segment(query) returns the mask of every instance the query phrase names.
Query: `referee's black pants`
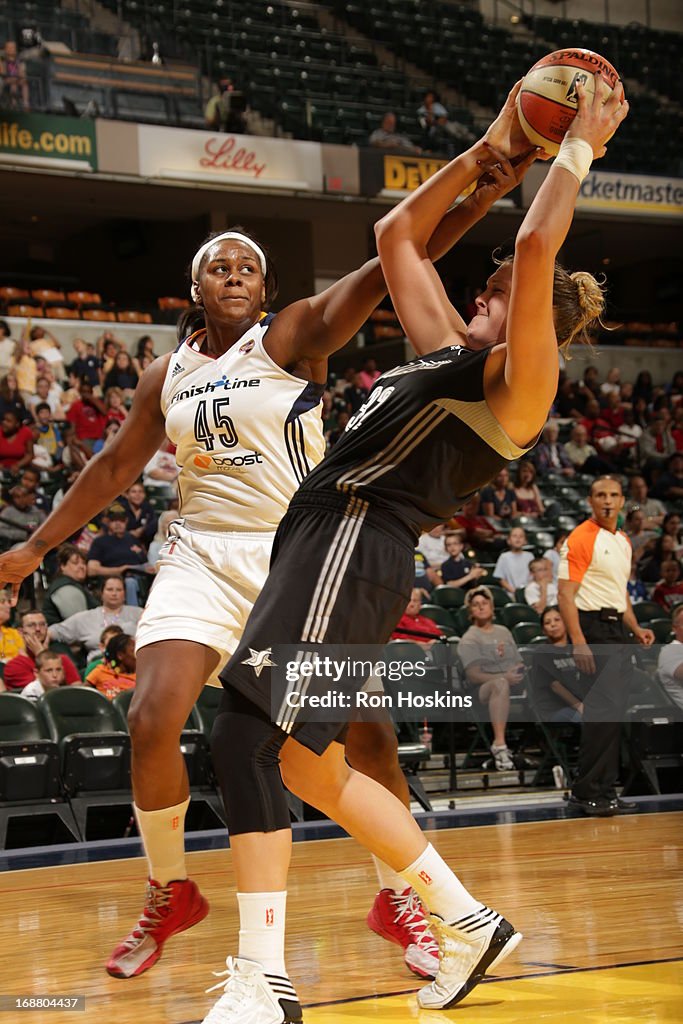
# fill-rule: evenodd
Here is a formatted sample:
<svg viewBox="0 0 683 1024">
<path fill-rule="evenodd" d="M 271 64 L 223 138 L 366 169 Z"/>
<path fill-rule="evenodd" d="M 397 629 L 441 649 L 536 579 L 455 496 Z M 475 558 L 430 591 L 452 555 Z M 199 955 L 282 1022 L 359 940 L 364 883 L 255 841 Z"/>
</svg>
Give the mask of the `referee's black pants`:
<svg viewBox="0 0 683 1024">
<path fill-rule="evenodd" d="M 605 618 L 601 612 L 580 612 L 579 616 L 582 632 L 591 648 L 596 668 L 593 684 L 585 699 L 581 743 L 577 775 L 572 788 L 573 795 L 580 800 L 608 801 L 617 796 L 615 788 L 619 770 L 621 725 L 624 720 L 628 701 L 632 663 L 630 646 L 631 640 L 620 616 Z"/>
</svg>

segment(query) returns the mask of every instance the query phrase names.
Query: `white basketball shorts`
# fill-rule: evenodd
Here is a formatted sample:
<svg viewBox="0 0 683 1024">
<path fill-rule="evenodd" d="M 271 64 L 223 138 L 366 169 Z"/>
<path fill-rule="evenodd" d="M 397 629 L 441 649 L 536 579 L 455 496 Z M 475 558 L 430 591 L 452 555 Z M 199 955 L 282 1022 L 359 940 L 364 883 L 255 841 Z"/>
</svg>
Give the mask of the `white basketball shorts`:
<svg viewBox="0 0 683 1024">
<path fill-rule="evenodd" d="M 137 627 L 136 649 L 164 640 L 190 640 L 215 649 L 221 660 L 209 683 L 219 685 L 218 675 L 237 646 L 252 608 L 268 574 L 274 532 L 207 532 L 190 529 L 180 519 L 171 524 L 167 541 L 160 551 L 157 574 Z"/>
</svg>

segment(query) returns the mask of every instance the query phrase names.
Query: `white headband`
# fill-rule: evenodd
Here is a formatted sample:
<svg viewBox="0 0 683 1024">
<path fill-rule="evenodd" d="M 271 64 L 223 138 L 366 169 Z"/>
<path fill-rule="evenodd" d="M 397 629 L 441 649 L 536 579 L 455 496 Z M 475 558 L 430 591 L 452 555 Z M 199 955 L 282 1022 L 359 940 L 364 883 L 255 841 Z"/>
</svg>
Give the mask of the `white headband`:
<svg viewBox="0 0 683 1024">
<path fill-rule="evenodd" d="M 266 258 L 264 253 L 257 243 L 240 232 L 229 231 L 218 235 L 202 245 L 196 253 L 192 261 L 192 265 L 191 269 L 193 285 L 198 284 L 200 263 L 207 250 L 217 242 L 230 239 L 237 240 L 241 242 L 253 250 L 257 255 L 262 273 L 265 279 L 267 272 Z"/>
</svg>

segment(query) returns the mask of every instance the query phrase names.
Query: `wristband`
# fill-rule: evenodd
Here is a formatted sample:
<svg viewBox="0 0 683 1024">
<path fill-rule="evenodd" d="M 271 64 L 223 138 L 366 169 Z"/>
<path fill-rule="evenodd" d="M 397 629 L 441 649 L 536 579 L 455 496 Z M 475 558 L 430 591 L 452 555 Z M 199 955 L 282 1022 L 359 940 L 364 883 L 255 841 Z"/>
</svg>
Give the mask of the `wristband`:
<svg viewBox="0 0 683 1024">
<path fill-rule="evenodd" d="M 594 156 L 592 147 L 588 142 L 582 139 L 565 136 L 557 156 L 554 162 L 554 166 L 564 168 L 574 175 L 581 184 L 589 172 Z"/>
</svg>

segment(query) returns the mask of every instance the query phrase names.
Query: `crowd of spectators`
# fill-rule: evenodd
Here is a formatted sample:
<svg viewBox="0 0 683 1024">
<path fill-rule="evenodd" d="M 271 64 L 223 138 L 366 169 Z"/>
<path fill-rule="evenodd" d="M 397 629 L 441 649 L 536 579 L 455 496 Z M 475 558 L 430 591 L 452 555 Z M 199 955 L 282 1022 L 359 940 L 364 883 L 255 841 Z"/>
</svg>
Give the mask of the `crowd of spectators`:
<svg viewBox="0 0 683 1024">
<path fill-rule="evenodd" d="M 16 627 L 8 625 L 14 614 L 8 596 L 0 592 L 0 638 L 1 688 L 36 698 L 54 686 L 85 682 L 111 697 L 135 684 L 133 638 L 168 525 L 175 515 L 177 468 L 173 446 L 167 441 L 146 467 L 142 478 L 45 560 L 43 579 L 24 581 Z M 12 339 L 9 325 L 0 319 L 0 551 L 25 541 L 60 501 L 91 458 L 101 450 L 125 420 L 140 374 L 156 356 L 152 337 L 142 336 L 132 352 L 108 330 L 93 344 L 76 338 L 73 361 L 65 365 L 60 343 L 48 330 L 28 323 L 20 339 Z"/>
</svg>

